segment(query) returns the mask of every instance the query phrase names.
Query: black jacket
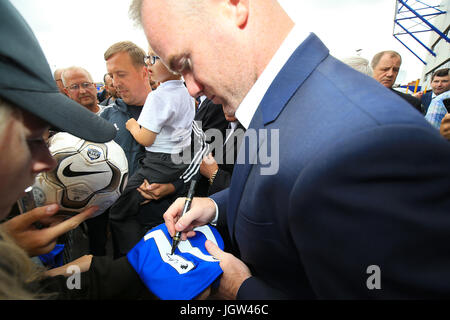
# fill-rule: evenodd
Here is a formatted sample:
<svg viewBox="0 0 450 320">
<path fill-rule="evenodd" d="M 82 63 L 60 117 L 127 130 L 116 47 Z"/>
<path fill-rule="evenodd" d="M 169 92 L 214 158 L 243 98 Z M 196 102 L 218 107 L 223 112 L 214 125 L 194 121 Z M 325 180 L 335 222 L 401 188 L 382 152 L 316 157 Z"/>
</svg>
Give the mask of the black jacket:
<svg viewBox="0 0 450 320">
<path fill-rule="evenodd" d="M 422 105 L 421 101 L 413 96 L 409 94 L 403 93 L 396 90 L 390 89 L 405 100 L 417 110 L 424 115 L 425 115 L 425 109 Z"/>
<path fill-rule="evenodd" d="M 50 299 L 71 300 L 97 300 L 114 299 L 129 300 L 148 299 L 152 300 L 158 298 L 150 292 L 140 279 L 138 275 L 128 261 L 126 257 L 114 260 L 109 257 L 93 257 L 90 269 L 87 272 L 81 273 L 80 289 L 68 289 L 67 282 L 72 280 L 63 276 L 50 277 L 32 285 L 50 295 Z"/>
<path fill-rule="evenodd" d="M 138 119 L 142 106 L 129 106 L 121 99 L 116 99 L 114 104 L 104 109 L 100 116 L 116 126 L 117 134 L 113 140 L 121 146 L 125 153 L 128 161 L 129 172 L 128 173 L 131 178 L 139 166 L 139 161 L 145 157 L 145 148 L 138 143 L 126 128 L 125 123 L 131 118 Z"/>
</svg>

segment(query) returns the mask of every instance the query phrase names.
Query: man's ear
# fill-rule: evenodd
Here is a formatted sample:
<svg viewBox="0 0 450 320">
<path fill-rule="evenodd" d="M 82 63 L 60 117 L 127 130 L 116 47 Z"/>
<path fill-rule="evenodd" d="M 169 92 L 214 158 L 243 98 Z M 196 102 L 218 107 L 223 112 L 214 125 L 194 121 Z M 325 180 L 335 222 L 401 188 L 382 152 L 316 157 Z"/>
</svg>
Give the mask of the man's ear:
<svg viewBox="0 0 450 320">
<path fill-rule="evenodd" d="M 234 20 L 235 25 L 242 29 L 247 25 L 249 14 L 249 0 L 219 0 L 223 6 L 222 7 L 226 12 L 226 16 Z"/>
<path fill-rule="evenodd" d="M 229 0 L 231 4 L 235 7 L 235 12 L 236 24 L 239 28 L 243 29 L 247 25 L 249 14 L 249 1 L 247 0 Z"/>
<path fill-rule="evenodd" d="M 147 78 L 145 79 L 149 79 L 149 72 L 146 66 L 145 66 L 143 67 L 142 68 L 142 74 L 144 79 Z"/>
</svg>

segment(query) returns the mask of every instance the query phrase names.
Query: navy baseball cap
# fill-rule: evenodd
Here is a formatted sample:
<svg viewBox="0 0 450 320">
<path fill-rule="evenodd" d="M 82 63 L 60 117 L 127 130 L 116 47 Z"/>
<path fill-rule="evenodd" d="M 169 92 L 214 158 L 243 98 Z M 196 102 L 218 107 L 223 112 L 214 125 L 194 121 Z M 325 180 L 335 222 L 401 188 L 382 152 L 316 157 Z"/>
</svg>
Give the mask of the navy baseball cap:
<svg viewBox="0 0 450 320">
<path fill-rule="evenodd" d="M 49 65 L 39 44 L 33 32 L 27 23 L 14 6 L 7 0 L 0 0 L 0 97 L 15 106 L 27 111 L 40 118 L 59 130 L 67 132 L 86 140 L 97 142 L 105 142 L 110 141 L 116 136 L 116 130 L 113 125 L 64 95 L 60 93 L 53 78 Z"/>
</svg>

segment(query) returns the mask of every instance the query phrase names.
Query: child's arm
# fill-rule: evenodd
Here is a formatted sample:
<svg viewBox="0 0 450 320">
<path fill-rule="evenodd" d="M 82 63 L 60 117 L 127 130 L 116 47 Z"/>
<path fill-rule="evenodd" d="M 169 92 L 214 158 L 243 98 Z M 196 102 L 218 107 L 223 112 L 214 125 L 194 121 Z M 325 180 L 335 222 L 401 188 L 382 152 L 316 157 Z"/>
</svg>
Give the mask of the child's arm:
<svg viewBox="0 0 450 320">
<path fill-rule="evenodd" d="M 132 118 L 127 121 L 126 126 L 127 130 L 129 130 L 132 135 L 138 143 L 146 147 L 148 147 L 152 145 L 156 139 L 157 133 L 151 131 L 145 128 L 140 126 L 137 121 L 133 118 Z"/>
</svg>

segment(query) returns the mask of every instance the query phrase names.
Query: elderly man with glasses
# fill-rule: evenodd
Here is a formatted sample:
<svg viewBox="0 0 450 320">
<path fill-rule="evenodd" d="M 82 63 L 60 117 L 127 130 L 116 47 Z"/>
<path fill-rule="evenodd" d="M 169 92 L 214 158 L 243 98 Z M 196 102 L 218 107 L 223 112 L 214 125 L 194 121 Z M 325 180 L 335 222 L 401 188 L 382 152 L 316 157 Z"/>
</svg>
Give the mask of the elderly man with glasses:
<svg viewBox="0 0 450 320">
<path fill-rule="evenodd" d="M 96 87 L 91 75 L 88 71 L 82 68 L 78 67 L 71 67 L 66 69 L 65 69 L 61 75 L 62 82 L 64 86 L 64 90 L 68 97 L 84 106 L 86 108 L 96 114 L 100 114 L 104 107 L 99 105 L 98 104 Z"/>
</svg>

